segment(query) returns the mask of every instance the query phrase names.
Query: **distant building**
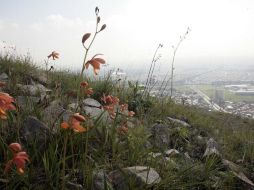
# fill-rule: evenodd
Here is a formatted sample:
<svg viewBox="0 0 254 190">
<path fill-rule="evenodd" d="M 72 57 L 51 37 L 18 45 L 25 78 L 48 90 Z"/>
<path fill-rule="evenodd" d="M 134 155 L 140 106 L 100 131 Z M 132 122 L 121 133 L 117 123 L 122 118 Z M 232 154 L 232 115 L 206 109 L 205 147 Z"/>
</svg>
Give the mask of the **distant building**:
<svg viewBox="0 0 254 190">
<path fill-rule="evenodd" d="M 121 80 L 125 79 L 126 75 L 125 71 L 124 73 L 123 71 L 124 70 L 122 70 L 118 68 L 118 69 L 111 74 L 112 79 L 115 80 Z"/>
<path fill-rule="evenodd" d="M 224 91 L 220 89 L 216 89 L 214 93 L 214 99 L 213 97 L 214 102 L 218 104 L 220 106 L 224 104 Z"/>
</svg>

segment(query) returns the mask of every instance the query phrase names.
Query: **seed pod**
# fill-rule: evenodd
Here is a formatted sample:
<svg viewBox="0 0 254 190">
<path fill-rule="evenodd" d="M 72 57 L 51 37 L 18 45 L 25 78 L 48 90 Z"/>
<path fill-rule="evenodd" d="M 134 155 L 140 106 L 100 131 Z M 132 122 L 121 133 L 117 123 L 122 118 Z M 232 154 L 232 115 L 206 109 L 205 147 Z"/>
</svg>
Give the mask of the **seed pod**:
<svg viewBox="0 0 254 190">
<path fill-rule="evenodd" d="M 103 24 L 100 30 L 101 31 L 105 29 L 106 28 L 106 24 Z"/>
<path fill-rule="evenodd" d="M 95 13 L 97 16 L 99 12 L 99 8 L 97 6 L 95 9 Z"/>
<path fill-rule="evenodd" d="M 87 33 L 83 35 L 82 40 L 83 45 L 84 44 L 86 40 L 90 37 L 91 33 Z"/>
<path fill-rule="evenodd" d="M 100 22 L 100 17 L 98 15 L 97 20 L 97 24 L 101 23 Z"/>
</svg>

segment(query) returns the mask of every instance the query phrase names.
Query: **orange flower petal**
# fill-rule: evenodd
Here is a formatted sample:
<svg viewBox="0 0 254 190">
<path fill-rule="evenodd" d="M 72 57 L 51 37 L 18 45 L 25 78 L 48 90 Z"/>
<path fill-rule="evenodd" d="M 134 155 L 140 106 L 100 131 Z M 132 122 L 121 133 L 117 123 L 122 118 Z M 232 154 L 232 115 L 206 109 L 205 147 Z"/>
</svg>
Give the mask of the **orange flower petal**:
<svg viewBox="0 0 254 190">
<path fill-rule="evenodd" d="M 15 153 L 20 152 L 22 149 L 21 145 L 18 143 L 11 143 L 9 146 L 10 149 Z"/>
<path fill-rule="evenodd" d="M 82 122 L 86 121 L 86 118 L 78 113 L 75 113 L 73 116 L 77 121 Z"/>
<path fill-rule="evenodd" d="M 74 131 L 75 132 L 79 133 L 87 131 L 87 129 L 81 126 L 81 125 L 77 123 L 72 126 L 72 127 Z"/>
<path fill-rule="evenodd" d="M 62 124 L 61 122 L 61 128 L 65 129 L 69 128 L 69 124 L 67 122 L 63 122 Z"/>
</svg>

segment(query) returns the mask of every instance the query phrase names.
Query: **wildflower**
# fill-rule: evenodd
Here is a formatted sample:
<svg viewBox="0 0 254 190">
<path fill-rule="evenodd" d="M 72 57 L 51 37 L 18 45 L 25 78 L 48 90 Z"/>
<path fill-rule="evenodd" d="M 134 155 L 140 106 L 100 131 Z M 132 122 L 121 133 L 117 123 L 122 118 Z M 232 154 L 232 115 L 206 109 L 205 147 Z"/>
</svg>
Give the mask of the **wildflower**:
<svg viewBox="0 0 254 190">
<path fill-rule="evenodd" d="M 70 117 L 68 122 L 64 122 L 61 124 L 61 128 L 65 129 L 72 128 L 74 132 L 80 133 L 82 132 L 86 132 L 87 130 L 87 128 L 84 128 L 80 123 L 85 121 L 86 120 L 84 116 L 83 116 L 78 113 L 76 113 L 71 116 Z"/>
<path fill-rule="evenodd" d="M 89 86 L 88 82 L 81 82 L 80 85 L 81 87 L 85 87 L 85 88 Z"/>
<path fill-rule="evenodd" d="M 128 128 L 127 123 L 125 123 L 120 127 L 119 127 L 117 131 L 119 133 L 117 134 L 124 135 L 128 133 Z"/>
<path fill-rule="evenodd" d="M 0 87 L 4 87 L 5 86 L 5 82 L 0 81 Z"/>
<path fill-rule="evenodd" d="M 12 165 L 15 165 L 17 170 L 20 175 L 24 174 L 25 170 L 25 163 L 28 162 L 29 162 L 29 158 L 28 154 L 24 151 L 22 151 L 22 148 L 20 144 L 18 143 L 13 143 L 9 145 L 10 150 L 11 149 L 13 156 L 13 158 L 7 162 L 6 167 L 5 165 L 4 173 L 8 173 L 9 172 Z"/>
<path fill-rule="evenodd" d="M 14 99 L 14 98 L 10 96 L 10 95 L 6 93 L 0 92 L 0 118 L 3 119 L 7 119 L 7 115 L 6 111 L 9 110 L 15 110 L 15 106 L 13 105 Z"/>
<path fill-rule="evenodd" d="M 131 111 L 129 111 L 128 114 L 129 117 L 133 117 L 135 114 L 135 112 Z"/>
<path fill-rule="evenodd" d="M 112 104 L 117 105 L 119 102 L 119 98 L 109 95 L 108 96 L 102 95 L 104 96 L 100 99 L 106 104 Z"/>
<path fill-rule="evenodd" d="M 52 57 L 53 59 L 54 60 L 59 58 L 59 53 L 58 53 L 54 51 L 49 55 L 48 54 L 48 59 Z"/>
<path fill-rule="evenodd" d="M 85 67 L 87 70 L 90 64 L 93 68 L 95 76 L 96 75 L 98 75 L 98 71 L 100 70 L 100 66 L 101 64 L 105 64 L 105 60 L 101 58 L 97 58 L 98 55 L 100 55 L 100 54 L 96 54 L 96 55 L 92 57 L 92 59 L 87 61 L 85 64 Z"/>
<path fill-rule="evenodd" d="M 121 103 L 120 108 L 122 112 L 126 110 L 128 110 L 128 104 L 122 104 Z"/>
<path fill-rule="evenodd" d="M 88 95 L 86 96 L 91 96 L 94 92 L 92 88 L 89 88 L 85 90 L 85 93 Z"/>
</svg>

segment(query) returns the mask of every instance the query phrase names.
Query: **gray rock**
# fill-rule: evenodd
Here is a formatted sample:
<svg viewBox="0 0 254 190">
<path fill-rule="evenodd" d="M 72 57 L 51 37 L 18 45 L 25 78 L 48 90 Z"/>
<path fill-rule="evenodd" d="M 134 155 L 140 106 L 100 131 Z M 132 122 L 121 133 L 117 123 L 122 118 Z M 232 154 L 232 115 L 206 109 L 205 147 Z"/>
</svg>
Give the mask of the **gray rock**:
<svg viewBox="0 0 254 190">
<path fill-rule="evenodd" d="M 192 160 L 191 159 L 191 158 L 189 154 L 187 153 L 189 152 L 185 152 L 184 154 L 185 158 Z"/>
<path fill-rule="evenodd" d="M 39 94 L 40 95 L 45 95 L 51 92 L 52 91 L 41 84 L 29 85 L 27 85 L 17 84 L 18 89 L 19 89 L 25 93 L 27 93 L 32 96 L 35 96 Z"/>
<path fill-rule="evenodd" d="M 75 111 L 78 106 L 77 107 L 77 103 L 72 103 L 68 105 L 67 108 L 68 109 L 70 110 Z"/>
<path fill-rule="evenodd" d="M 63 108 L 62 104 L 60 100 L 53 100 L 55 101 L 51 102 L 49 106 L 44 109 L 43 114 L 43 121 L 51 128 L 53 132 L 57 132 L 59 128 L 59 124 L 58 126 L 56 125 L 62 118 L 63 120 L 64 121 L 68 121 L 71 114 L 73 114 L 74 113 L 70 111 Z"/>
<path fill-rule="evenodd" d="M 158 153 L 150 152 L 148 155 L 154 158 L 162 156 L 162 153 Z"/>
<path fill-rule="evenodd" d="M 21 136 L 26 142 L 30 144 L 31 143 L 37 142 L 37 145 L 40 147 L 38 148 L 44 147 L 45 149 L 46 144 L 47 144 L 51 134 L 49 129 L 43 122 L 39 121 L 36 117 L 30 116 L 28 116 L 24 122 L 24 123 L 21 129 Z"/>
<path fill-rule="evenodd" d="M 204 157 L 210 156 L 211 155 L 215 155 L 213 154 L 220 156 L 221 156 L 219 151 L 218 150 L 218 145 L 216 141 L 212 138 L 210 138 L 207 142 L 207 144 L 205 152 L 203 156 Z"/>
<path fill-rule="evenodd" d="M 69 181 L 69 182 L 66 183 L 66 186 L 67 190 L 85 190 L 85 189 L 81 184 L 77 184 Z"/>
<path fill-rule="evenodd" d="M 104 190 L 105 188 L 104 189 L 105 185 L 105 181 L 108 188 L 109 189 L 113 189 L 112 184 L 110 183 L 108 178 L 106 174 L 103 170 L 100 170 L 96 173 L 94 173 L 93 182 L 93 190 Z"/>
<path fill-rule="evenodd" d="M 233 174 L 238 178 L 243 181 L 247 184 L 253 188 L 254 187 L 254 183 L 243 173 L 240 167 L 241 166 L 239 166 L 236 164 L 228 160 L 223 159 L 222 162 L 224 166 L 225 166 L 232 171 Z"/>
<path fill-rule="evenodd" d="M 45 73 L 41 73 L 39 74 L 35 74 L 31 76 L 33 80 L 34 80 L 39 83 L 45 85 L 47 84 L 47 77 Z"/>
<path fill-rule="evenodd" d="M 109 115 L 107 111 L 104 110 L 102 106 L 98 101 L 91 98 L 85 98 L 87 99 L 83 100 L 83 108 L 86 114 L 91 117 L 91 118 L 96 119 L 100 117 L 100 120 L 104 123 L 111 123 L 112 121 L 112 120 Z"/>
<path fill-rule="evenodd" d="M 27 96 L 19 96 L 16 98 L 16 102 L 19 107 L 23 110 L 28 109 L 28 110 L 32 110 L 34 106 L 34 104 L 36 104 L 40 102 L 40 98 L 39 97 Z"/>
<path fill-rule="evenodd" d="M 5 73 L 1 73 L 0 76 L 0 81 L 4 81 L 8 80 L 8 75 Z"/>
<path fill-rule="evenodd" d="M 83 107 L 85 111 L 86 114 L 93 118 L 97 118 L 97 117 L 101 116 L 101 113 L 102 115 L 104 111 L 101 104 L 98 101 L 91 98 L 85 98 L 87 99 L 83 100 Z"/>
<path fill-rule="evenodd" d="M 146 166 L 132 166 L 134 167 L 130 167 L 122 169 L 122 171 L 117 170 L 109 173 L 109 178 L 111 179 L 113 186 L 115 190 L 129 190 L 129 183 L 133 184 L 133 188 L 142 189 L 146 186 L 152 186 L 159 183 L 161 179 L 158 173 L 152 168 L 150 168 Z"/>
<path fill-rule="evenodd" d="M 151 143 L 155 146 L 161 149 L 167 149 L 170 145 L 170 132 L 168 126 L 167 126 L 163 124 L 155 124 L 151 129 Z"/>
<path fill-rule="evenodd" d="M 165 153 L 166 157 L 169 157 L 174 155 L 179 154 L 179 151 L 175 149 L 168 149 L 170 150 L 166 150 Z"/>
<path fill-rule="evenodd" d="M 191 127 L 191 125 L 184 121 L 177 119 L 169 117 L 167 117 L 168 120 L 174 124 L 178 124 L 185 127 Z"/>
</svg>

